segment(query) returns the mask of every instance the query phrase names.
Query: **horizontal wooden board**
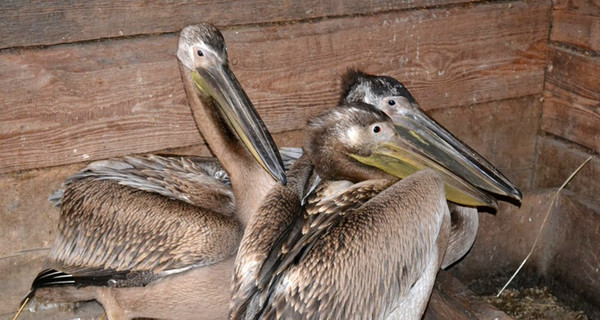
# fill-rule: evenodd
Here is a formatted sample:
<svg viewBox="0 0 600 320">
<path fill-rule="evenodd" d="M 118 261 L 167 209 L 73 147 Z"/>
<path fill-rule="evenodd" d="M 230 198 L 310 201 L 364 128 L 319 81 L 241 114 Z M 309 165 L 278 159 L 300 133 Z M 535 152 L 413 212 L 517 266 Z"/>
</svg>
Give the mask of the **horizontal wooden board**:
<svg viewBox="0 0 600 320">
<path fill-rule="evenodd" d="M 339 0 L 321 1 L 317 0 L 297 1 L 256 1 L 250 0 L 218 1 L 214 0 L 177 2 L 167 1 L 117 1 L 100 0 L 76 2 L 63 0 L 57 1 L 25 0 L 21 1 L 0 1 L 0 28 L 3 32 L 0 42 L 0 48 L 20 46 L 47 45 L 105 38 L 147 34 L 175 32 L 186 25 L 206 21 L 221 26 L 260 23 L 271 23 L 325 17 L 374 13 L 384 11 L 470 2 L 474 0 L 427 0 L 405 1 L 382 0 L 370 1 L 343 1 Z"/>
<path fill-rule="evenodd" d="M 536 141 L 538 132 L 541 109 L 540 96 L 528 96 L 528 97 L 491 102 L 468 107 L 433 110 L 429 114 L 460 139 L 491 162 L 495 166 L 512 182 L 521 189 L 527 189 L 531 187 L 531 178 L 534 171 Z"/>
<path fill-rule="evenodd" d="M 17 50 L 0 54 L 0 88 L 3 98 L 0 104 L 0 140 L 3 146 L 3 158 L 0 162 L 1 171 L 23 168 L 30 168 L 91 160 L 122 154 L 123 150 L 134 153 L 193 144 L 201 141 L 184 95 L 176 62 L 173 57 L 176 36 L 168 36 L 156 41 L 145 39 L 132 39 L 125 41 L 109 41 L 85 45 L 66 45 L 43 50 Z"/>
<path fill-rule="evenodd" d="M 548 205 L 556 189 L 529 189 L 523 191 L 523 203 L 519 207 L 503 202 L 499 203 L 498 212 L 494 214 L 479 212 L 479 225 L 477 237 L 469 253 L 457 264 L 450 269 L 451 273 L 464 283 L 472 283 L 480 281 L 487 287 L 485 291 L 497 293 L 504 283 L 492 282 L 492 278 L 502 275 L 510 275 L 516 270 L 527 255 L 533 244 L 544 219 Z M 547 228 L 527 263 L 521 271 L 517 280 L 542 269 L 550 240 L 544 236 L 548 236 Z M 487 286 L 498 285 L 496 289 Z M 552 210 L 558 212 L 559 208 Z"/>
<path fill-rule="evenodd" d="M 360 67 L 371 73 L 385 73 L 403 80 L 427 109 L 441 108 L 536 94 L 542 91 L 548 3 L 512 3 L 490 4 L 444 9 L 394 12 L 370 16 L 332 19 L 312 23 L 256 27 L 243 27 L 225 32 L 234 71 L 258 108 L 270 130 L 280 132 L 303 128 L 307 118 L 335 105 L 338 99 L 339 76 L 349 67 Z M 0 172 L 50 166 L 201 143 L 183 93 L 175 56 L 176 35 L 160 36 L 56 46 L 44 49 L 23 49 L 0 52 L 0 88 L 3 98 L 0 102 L 0 140 L 4 152 L 0 154 Z M 478 21 L 477 28 L 473 28 L 472 21 Z"/>
<path fill-rule="evenodd" d="M 558 140 L 553 136 L 549 135 L 538 138 L 537 151 L 535 170 L 533 182 L 533 187 L 540 188 L 556 188 L 560 186 L 574 170 L 586 160 L 591 154 L 582 150 L 575 145 L 562 140 Z M 600 208 L 600 185 L 598 181 L 600 178 L 600 158 L 596 155 L 571 181 L 566 187 L 578 195 L 581 201 Z"/>
<path fill-rule="evenodd" d="M 600 5 L 597 1 L 583 0 L 557 0 L 553 8 L 553 20 L 550 37 L 552 41 L 562 42 L 581 47 L 587 50 L 593 50 L 600 53 Z"/>
<path fill-rule="evenodd" d="M 546 80 L 546 87 L 544 95 L 544 100 L 542 124 L 542 129 L 591 149 L 600 153 L 600 58 L 585 56 L 579 53 L 565 49 L 553 47 L 549 52 L 549 65 Z"/>
</svg>

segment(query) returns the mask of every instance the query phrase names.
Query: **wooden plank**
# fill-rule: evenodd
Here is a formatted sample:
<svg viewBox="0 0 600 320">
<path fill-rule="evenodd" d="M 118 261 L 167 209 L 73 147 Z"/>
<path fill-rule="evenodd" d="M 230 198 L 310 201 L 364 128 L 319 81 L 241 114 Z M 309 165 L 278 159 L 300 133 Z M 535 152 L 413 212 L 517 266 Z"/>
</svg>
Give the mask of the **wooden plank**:
<svg viewBox="0 0 600 320">
<path fill-rule="evenodd" d="M 233 68 L 271 131 L 280 132 L 303 128 L 307 118 L 336 103 L 338 99 L 339 76 L 349 67 L 360 67 L 371 73 L 385 73 L 404 80 L 426 109 L 441 108 L 541 93 L 543 81 L 544 49 L 548 3 L 519 2 L 416 11 L 404 11 L 361 17 L 330 19 L 312 23 L 259 27 L 243 27 L 225 32 Z M 173 34 L 161 36 L 57 46 L 44 49 L 7 50 L 0 53 L 0 86 L 3 98 L 0 102 L 0 140 L 4 151 L 0 156 L 0 172 L 50 166 L 201 143 L 184 96 L 175 57 L 176 38 Z M 472 21 L 478 21 L 477 28 L 473 28 Z"/>
<path fill-rule="evenodd" d="M 539 96 L 529 96 L 527 97 L 490 102 L 463 108 L 453 108 L 437 110 L 432 110 L 429 114 L 457 137 L 470 146 L 487 159 L 507 177 L 521 189 L 527 189 L 531 187 L 531 180 L 534 170 L 536 142 L 540 120 L 541 106 Z"/>
<path fill-rule="evenodd" d="M 556 189 L 530 189 L 523 191 L 523 202 L 520 208 L 501 201 L 497 213 L 493 214 L 483 212 L 479 212 L 479 225 L 477 237 L 473 246 L 467 255 L 457 264 L 451 268 L 451 273 L 464 283 L 470 283 L 474 281 L 485 281 L 501 275 L 510 275 L 516 270 L 531 248 L 540 227 L 544 219 L 548 205 Z M 549 242 L 545 236 L 549 234 L 545 228 L 544 234 L 541 238 L 534 252 L 521 272 L 520 276 L 527 275 L 536 274 L 535 270 L 542 270 Z M 504 283 L 500 283 L 496 290 L 499 290 Z M 487 289 L 493 291 L 493 287 Z M 491 287 L 494 282 L 490 282 Z"/>
<path fill-rule="evenodd" d="M 591 149 L 600 153 L 600 58 L 585 56 L 579 53 L 565 49 L 553 47 L 549 51 L 549 61 L 550 65 L 547 72 L 542 121 L 542 129 Z"/>
<path fill-rule="evenodd" d="M 165 36 L 158 39 L 130 39 L 126 41 L 108 41 L 86 45 L 67 45 L 44 50 L 18 50 L 0 54 L 0 79 L 3 99 L 0 103 L 0 140 L 3 146 L 3 156 L 0 162 L 1 171 L 48 166 L 104 158 L 126 153 L 134 153 L 187 145 L 201 142 L 183 92 L 176 62 L 173 56 L 176 45 L 176 36 Z"/>
<path fill-rule="evenodd" d="M 600 319 L 600 246 L 598 246 L 598 239 L 600 232 L 600 211 L 596 205 L 592 207 L 584 205 L 578 201 L 576 196 L 566 193 L 561 198 L 560 207 L 555 210 L 549 225 L 549 233 L 560 235 L 554 237 L 549 245 L 553 248 L 547 260 L 545 274 L 551 284 L 553 292 L 570 305 L 585 312 L 589 319 Z"/>
<path fill-rule="evenodd" d="M 311 24 L 278 26 L 240 31 L 231 34 L 235 47 L 230 46 L 233 59 L 239 59 L 236 71 L 255 97 L 258 105 L 267 110 L 266 116 L 274 115 L 293 127 L 299 118 L 292 108 L 306 110 L 309 116 L 315 105 L 320 109 L 334 105 L 338 99 L 336 93 L 339 81 L 336 76 L 343 73 L 348 67 L 358 67 L 372 73 L 391 75 L 403 81 L 426 109 L 442 108 L 542 93 L 547 25 L 549 21 L 547 2 L 497 4 L 479 5 L 467 8 L 412 11 L 341 20 L 333 19 Z M 268 49 L 251 57 L 243 53 L 257 52 L 265 40 L 269 40 Z M 274 72 L 266 77 L 256 76 L 256 71 L 269 72 L 268 68 Z M 477 28 L 473 28 L 472 21 L 478 21 Z M 289 93 L 290 88 L 295 91 L 292 97 Z"/>
<path fill-rule="evenodd" d="M 572 172 L 592 154 L 583 150 L 575 145 L 564 141 L 560 141 L 553 136 L 543 136 L 538 138 L 535 172 L 533 182 L 533 187 L 538 188 L 558 188 Z M 600 193 L 600 185 L 598 182 L 600 178 L 600 159 L 596 156 L 573 178 L 566 188 L 577 194 L 581 200 L 596 206 L 600 207 L 600 200 L 598 196 Z"/>
<path fill-rule="evenodd" d="M 597 1 L 585 0 L 557 0 L 553 8 L 553 20 L 550 37 L 551 41 L 563 42 L 572 45 L 578 46 L 588 50 L 592 50 L 600 52 L 600 5 Z"/>
<path fill-rule="evenodd" d="M 385 11 L 470 2 L 475 0 L 427 0 L 405 1 L 382 0 L 370 1 L 321 1 L 317 0 L 297 1 L 256 1 L 250 0 L 218 1 L 214 0 L 182 2 L 160 1 L 114 1 L 100 0 L 76 2 L 64 0 L 50 2 L 41 0 L 26 0 L 22 1 L 0 1 L 0 28 L 3 32 L 0 42 L 0 48 L 20 46 L 47 45 L 105 38 L 147 34 L 176 32 L 186 25 L 206 21 L 221 26 L 260 23 L 268 23 L 336 16 L 374 13 Z"/>
</svg>

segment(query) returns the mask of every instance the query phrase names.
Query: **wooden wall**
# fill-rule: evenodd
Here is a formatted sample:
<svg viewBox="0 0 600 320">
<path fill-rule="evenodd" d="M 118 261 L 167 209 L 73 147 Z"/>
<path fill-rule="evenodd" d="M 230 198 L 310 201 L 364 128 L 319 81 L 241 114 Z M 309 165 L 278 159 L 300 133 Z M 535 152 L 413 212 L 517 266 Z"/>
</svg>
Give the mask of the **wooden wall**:
<svg viewBox="0 0 600 320">
<path fill-rule="evenodd" d="M 577 76 L 577 97 L 565 98 L 560 95 L 561 77 L 572 64 L 595 65 L 596 58 L 554 44 L 547 50 L 552 4 L 548 1 L 471 1 L 467 0 L 367 1 L 305 1 L 295 5 L 285 1 L 209 1 L 181 4 L 142 1 L 123 3 L 97 0 L 78 5 L 68 1 L 47 2 L 30 0 L 0 3 L 0 93 L 0 239 L 0 318 L 9 316 L 37 273 L 53 237 L 58 213 L 46 200 L 66 176 L 93 160 L 130 154 L 160 151 L 209 154 L 193 122 L 180 82 L 175 54 L 178 29 L 196 21 L 209 21 L 221 26 L 228 45 L 232 67 L 280 145 L 298 145 L 306 118 L 334 105 L 338 97 L 339 77 L 348 67 L 358 67 L 368 72 L 394 76 L 406 84 L 427 111 L 500 168 L 522 188 L 530 188 L 534 177 L 536 141 L 543 107 L 543 130 L 580 143 L 595 133 L 572 128 L 557 132 L 554 113 L 567 111 L 573 119 L 586 119 L 581 113 L 593 113 L 593 77 Z M 546 90 L 542 107 L 547 54 L 551 57 L 557 90 L 555 99 Z M 561 101 L 574 98 L 581 104 L 575 111 L 563 106 Z"/>
<path fill-rule="evenodd" d="M 541 127 L 544 132 L 540 140 L 538 154 L 538 163 L 534 182 L 535 186 L 545 187 L 558 186 L 578 164 L 590 155 L 600 153 L 600 5 L 597 1 L 585 0 L 555 0 L 552 15 L 553 21 L 548 49 L 548 63 L 546 74 L 542 120 Z M 588 200 L 597 202 L 600 189 L 598 182 L 600 176 L 600 159 L 596 157 L 572 183 L 569 187 Z"/>
<path fill-rule="evenodd" d="M 524 282 L 530 284 L 541 281 L 550 286 L 555 294 L 578 309 L 585 311 L 590 319 L 600 319 L 600 248 L 597 243 L 600 236 L 600 161 L 598 155 L 600 151 L 600 3 L 590 0 L 555 0 L 552 9 L 552 19 L 547 48 L 547 60 L 540 125 L 534 160 L 535 168 L 532 178 L 530 190 L 526 190 L 524 204 L 519 210 L 503 205 L 497 216 L 480 215 L 480 232 L 474 246 L 468 256 L 453 270 L 454 274 L 465 281 L 474 280 L 479 281 L 487 275 L 508 274 L 514 272 L 528 253 L 543 222 L 551 199 L 568 176 L 589 156 L 594 157 L 563 190 L 550 214 L 535 250 L 516 282 Z"/>
<path fill-rule="evenodd" d="M 600 151 L 600 2 L 589 0 L 555 0 L 552 12 L 552 23 L 548 48 L 548 65 L 546 69 L 544 99 L 542 108 L 541 129 L 536 155 L 536 167 L 532 183 L 534 188 L 557 188 L 590 154 L 595 157 L 567 186 L 563 208 L 552 215 L 551 223 L 554 234 L 562 234 L 560 242 L 553 241 L 545 255 L 552 258 L 539 267 L 558 289 L 561 297 L 576 304 L 583 298 L 596 307 L 582 306 L 591 319 L 600 317 L 600 289 L 598 285 L 600 260 L 597 242 L 600 237 L 600 159 L 598 155 Z"/>
</svg>

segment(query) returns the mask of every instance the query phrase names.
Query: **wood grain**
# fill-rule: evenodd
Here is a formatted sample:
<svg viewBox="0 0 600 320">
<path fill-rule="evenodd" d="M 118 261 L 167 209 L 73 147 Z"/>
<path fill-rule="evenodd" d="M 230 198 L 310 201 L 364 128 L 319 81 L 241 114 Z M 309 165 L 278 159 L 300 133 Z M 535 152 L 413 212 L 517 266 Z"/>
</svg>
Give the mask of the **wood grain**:
<svg viewBox="0 0 600 320">
<path fill-rule="evenodd" d="M 597 207 L 590 207 L 581 203 L 571 191 L 563 190 L 552 208 L 539 240 L 532 254 L 509 288 L 524 287 L 542 284 L 548 286 L 554 294 L 567 301 L 578 310 L 584 310 L 590 319 L 598 319 L 600 298 L 600 278 L 598 274 L 600 251 L 597 240 L 600 229 L 600 216 Z M 451 269 L 452 274 L 465 283 L 477 284 L 474 289 L 496 294 L 505 282 L 494 280 L 502 276 L 509 277 L 516 270 L 531 248 L 545 218 L 548 207 L 558 188 L 525 190 L 522 207 L 518 208 L 501 203 L 497 215 L 480 214 L 479 232 L 473 247 L 463 260 Z"/>
<path fill-rule="evenodd" d="M 432 110 L 429 114 L 457 137 L 470 146 L 487 159 L 507 177 L 513 183 L 522 190 L 531 188 L 531 180 L 534 170 L 536 143 L 539 128 L 541 109 L 540 95 L 496 101 L 474 105 L 469 107 Z M 519 119 L 515 121 L 515 114 Z"/>
<path fill-rule="evenodd" d="M 549 52 L 549 64 L 546 80 L 546 88 L 544 92 L 544 99 L 542 122 L 542 129 L 556 135 L 579 144 L 600 153 L 600 58 L 585 56 L 579 53 L 565 49 L 553 47 Z"/>
<path fill-rule="evenodd" d="M 258 108 L 270 130 L 280 132 L 303 128 L 307 118 L 335 104 L 338 99 L 339 76 L 349 67 L 360 67 L 371 73 L 385 73 L 403 80 L 427 110 L 536 94 L 542 91 L 543 75 L 547 3 L 490 4 L 446 9 L 395 12 L 363 17 L 329 19 L 317 22 L 275 26 L 242 27 L 225 32 L 234 71 Z M 56 46 L 43 49 L 20 49 L 0 52 L 0 88 L 3 98 L 0 102 L 0 140 L 4 151 L 0 155 L 0 172 L 50 166 L 201 143 L 181 86 L 175 55 L 176 35 L 160 36 Z M 476 29 L 470 21 L 479 21 Z"/>
<path fill-rule="evenodd" d="M 64 0 L 50 2 L 41 0 L 24 0 L 22 1 L 0 1 L 0 28 L 3 32 L 0 41 L 0 48 L 56 44 L 98 39 L 136 35 L 175 32 L 187 25 L 205 21 L 221 26 L 262 23 L 285 22 L 323 17 L 376 13 L 384 11 L 445 5 L 449 4 L 471 2 L 475 0 L 427 0 L 405 1 L 382 0 L 370 1 L 343 1 L 339 0 L 323 1 L 316 0 L 298 1 L 257 1 L 249 0 L 219 1 L 215 0 L 178 2 L 166 1 L 116 1 L 100 0 L 76 2 Z"/>
<path fill-rule="evenodd" d="M 535 171 L 533 182 L 533 187 L 538 188 L 558 188 L 572 172 L 591 155 L 593 155 L 574 144 L 563 140 L 558 140 L 552 135 L 538 137 Z M 586 203 L 591 207 L 596 207 L 600 208 L 600 185 L 598 182 L 600 179 L 600 159 L 596 155 L 572 180 L 565 188 L 577 194 L 582 202 Z"/>
<path fill-rule="evenodd" d="M 569 44 L 581 47 L 584 49 L 600 52 L 600 5 L 597 1 L 587 0 L 558 0 L 553 9 L 553 22 L 551 30 L 550 40 Z"/>
<path fill-rule="evenodd" d="M 18 50 L 0 54 L 0 90 L 4 99 L 0 102 L 0 140 L 3 146 L 3 154 L 0 166 L 2 171 L 84 161 L 122 154 L 123 150 L 134 153 L 193 144 L 201 141 L 183 92 L 176 62 L 173 56 L 176 40 L 176 36 L 165 36 L 154 42 L 147 39 L 130 39 L 126 41 L 108 41 L 84 45 L 66 45 L 43 50 Z"/>
<path fill-rule="evenodd" d="M 577 197 L 567 192 L 561 197 L 560 206 L 554 212 L 548 227 L 548 234 L 556 236 L 552 238 L 546 237 L 549 241 L 548 245 L 552 250 L 548 256 L 545 271 L 546 277 L 550 279 L 551 289 L 561 299 L 577 310 L 583 310 L 589 319 L 600 319 L 600 246 L 598 246 L 598 239 L 600 232 L 600 211 L 597 206 L 589 207 L 577 201 Z"/>
</svg>

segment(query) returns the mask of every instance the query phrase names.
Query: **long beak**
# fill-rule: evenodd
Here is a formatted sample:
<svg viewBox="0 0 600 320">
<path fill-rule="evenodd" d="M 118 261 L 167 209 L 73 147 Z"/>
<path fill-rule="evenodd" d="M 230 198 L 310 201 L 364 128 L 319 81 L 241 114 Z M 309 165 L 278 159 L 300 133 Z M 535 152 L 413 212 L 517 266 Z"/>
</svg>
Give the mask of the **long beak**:
<svg viewBox="0 0 600 320">
<path fill-rule="evenodd" d="M 400 114 L 393 114 L 392 119 L 397 126 L 397 131 L 404 139 L 418 150 L 422 151 L 423 155 L 439 163 L 455 174 L 484 191 L 509 198 L 521 203 L 522 197 L 521 191 L 491 164 L 475 151 L 455 137 L 435 121 L 422 112 L 419 107 L 414 106 Z"/>
<path fill-rule="evenodd" d="M 478 154 L 459 140 L 417 108 L 410 110 L 404 110 L 402 114 L 394 114 L 392 118 L 395 124 L 396 136 L 391 140 L 379 145 L 376 151 L 369 157 L 352 156 L 368 165 L 375 166 L 401 179 L 416 171 L 431 167 L 441 175 L 445 183 L 447 199 L 456 203 L 469 206 L 484 206 L 496 208 L 497 204 L 493 194 L 511 198 L 520 203 L 522 199 L 521 192 L 495 168 Z"/>
<path fill-rule="evenodd" d="M 190 73 L 196 86 L 214 99 L 223 118 L 227 121 L 229 126 L 236 134 L 248 150 L 264 169 L 284 185 L 286 184 L 286 176 L 282 160 L 277 148 L 269 132 L 243 89 L 236 78 L 227 65 L 221 65 L 204 68 L 198 68 Z"/>
</svg>

